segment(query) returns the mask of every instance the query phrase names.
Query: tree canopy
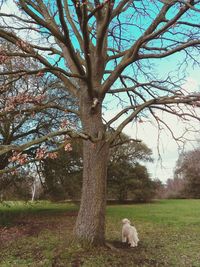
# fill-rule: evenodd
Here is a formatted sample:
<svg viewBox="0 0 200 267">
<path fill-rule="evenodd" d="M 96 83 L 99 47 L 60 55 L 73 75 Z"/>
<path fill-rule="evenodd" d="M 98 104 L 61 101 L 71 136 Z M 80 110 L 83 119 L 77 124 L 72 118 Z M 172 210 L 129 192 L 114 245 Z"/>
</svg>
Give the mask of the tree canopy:
<svg viewBox="0 0 200 267">
<path fill-rule="evenodd" d="M 158 109 L 180 116 L 184 119 L 188 116 L 197 116 L 190 109 L 185 112 L 180 108 L 176 108 L 178 103 L 198 105 L 199 96 L 195 94 L 188 95 L 183 89 L 179 78 L 174 75 L 167 74 L 165 78 L 153 71 L 155 59 L 161 59 L 182 51 L 179 68 L 190 61 L 199 64 L 195 57 L 199 52 L 199 1 L 127 1 L 74 1 L 70 2 L 58 0 L 53 5 L 51 1 L 26 1 L 4 1 L 12 4 L 13 13 L 1 13 L 1 24 L 0 37 L 6 40 L 14 46 L 14 50 L 10 51 L 2 43 L 1 48 L 1 64 L 12 58 L 19 62 L 23 59 L 31 58 L 40 64 L 28 67 L 16 65 L 13 70 L 0 72 L 5 77 L 11 77 L 9 83 L 15 79 L 21 79 L 31 75 L 42 76 L 51 73 L 56 77 L 62 86 L 62 90 L 69 91 L 76 99 L 80 96 L 81 83 L 88 85 L 88 91 L 92 98 L 91 108 L 94 109 L 97 104 L 104 99 L 106 93 L 110 96 L 119 95 L 119 99 L 125 102 L 121 111 L 106 123 L 106 127 L 111 127 L 114 122 L 127 113 L 127 118 L 120 123 L 113 135 L 112 139 L 132 120 L 139 120 L 138 117 L 152 115 L 155 122 L 166 126 L 164 121 L 155 114 Z M 94 140 L 88 133 L 82 137 Z M 4 80 L 2 84 L 4 91 L 7 84 Z M 14 13 L 18 9 L 18 16 Z M 69 112 L 76 112 L 70 108 Z"/>
</svg>

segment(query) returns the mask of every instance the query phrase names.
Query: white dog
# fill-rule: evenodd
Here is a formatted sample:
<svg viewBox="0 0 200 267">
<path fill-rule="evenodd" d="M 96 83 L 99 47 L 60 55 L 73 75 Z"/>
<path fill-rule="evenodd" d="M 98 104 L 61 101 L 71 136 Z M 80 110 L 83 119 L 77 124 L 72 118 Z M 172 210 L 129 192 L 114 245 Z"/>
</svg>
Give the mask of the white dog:
<svg viewBox="0 0 200 267">
<path fill-rule="evenodd" d="M 130 247 L 135 247 L 137 246 L 139 241 L 138 236 L 138 234 L 136 228 L 133 226 L 131 226 L 131 222 L 126 218 L 125 217 L 122 221 L 123 224 L 122 229 L 122 242 L 128 242 L 129 245 L 130 243 Z"/>
</svg>

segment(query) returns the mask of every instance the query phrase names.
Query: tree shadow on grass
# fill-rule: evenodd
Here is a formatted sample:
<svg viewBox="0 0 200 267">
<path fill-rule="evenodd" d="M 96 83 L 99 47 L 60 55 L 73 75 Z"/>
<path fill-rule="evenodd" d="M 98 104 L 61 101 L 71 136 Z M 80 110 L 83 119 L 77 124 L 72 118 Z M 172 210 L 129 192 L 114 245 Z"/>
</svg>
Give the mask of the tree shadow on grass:
<svg viewBox="0 0 200 267">
<path fill-rule="evenodd" d="M 50 230 L 55 231 L 55 224 L 57 230 L 68 227 L 68 228 L 72 227 L 71 219 L 72 221 L 77 215 L 77 211 L 68 211 L 70 212 L 58 213 L 54 213 L 53 215 L 48 213 L 38 214 L 21 214 L 13 219 L 12 220 L 12 224 L 8 224 L 5 226 L 0 226 L 0 242 L 1 246 L 5 246 L 4 245 L 16 240 L 17 239 L 22 237 L 37 236 L 41 232 L 44 230 Z"/>
</svg>

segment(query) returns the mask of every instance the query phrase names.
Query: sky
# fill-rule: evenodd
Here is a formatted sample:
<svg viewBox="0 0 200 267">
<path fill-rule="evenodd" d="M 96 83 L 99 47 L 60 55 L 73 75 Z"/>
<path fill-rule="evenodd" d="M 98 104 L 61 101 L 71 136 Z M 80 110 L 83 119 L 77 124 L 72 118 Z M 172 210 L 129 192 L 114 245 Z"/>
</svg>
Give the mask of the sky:
<svg viewBox="0 0 200 267">
<path fill-rule="evenodd" d="M 163 117 L 166 123 L 170 126 L 174 133 L 176 137 L 180 136 L 185 132 L 185 128 L 189 128 L 194 127 L 190 130 L 196 130 L 195 132 L 191 131 L 186 131 L 185 138 L 189 139 L 182 143 L 178 143 L 172 138 L 171 134 L 167 131 L 162 131 L 160 134 L 156 126 L 154 126 L 149 123 L 144 123 L 140 124 L 137 130 L 136 130 L 134 125 L 129 124 L 125 129 L 124 132 L 130 136 L 134 138 L 137 136 L 137 138 L 142 140 L 148 147 L 152 149 L 154 161 L 153 163 L 145 163 L 152 178 L 161 180 L 164 184 L 169 178 L 173 178 L 174 171 L 179 155 L 182 151 L 186 151 L 194 149 L 198 144 L 197 144 L 199 137 L 200 127 L 200 123 L 197 121 L 192 121 L 188 124 L 184 124 L 174 117 L 165 114 Z M 200 68 L 197 68 L 193 71 L 191 70 L 184 86 L 185 89 L 192 92 L 197 90 L 200 86 Z"/>
<path fill-rule="evenodd" d="M 173 178 L 174 171 L 180 152 L 186 151 L 194 149 L 197 145 L 197 140 L 200 139 L 199 135 L 200 129 L 200 123 L 195 120 L 185 124 L 176 117 L 171 115 L 166 114 L 160 115 L 162 118 L 170 127 L 177 138 L 181 136 L 185 133 L 184 137 L 187 139 L 185 143 L 177 142 L 172 138 L 171 134 L 167 130 L 159 132 L 157 127 L 150 122 L 144 120 L 144 123 L 138 123 L 136 128 L 136 123 L 130 123 L 125 127 L 124 132 L 129 136 L 135 139 L 138 139 L 142 141 L 152 150 L 153 154 L 154 162 L 152 163 L 140 163 L 145 165 L 149 172 L 152 179 L 158 179 L 165 183 L 169 178 Z M 196 91 L 200 91 L 200 67 L 190 68 L 189 66 L 186 81 L 183 87 L 189 93 Z M 105 112 L 105 119 L 108 120 L 115 115 L 121 110 L 114 106 Z M 170 59 L 164 63 L 166 69 L 165 72 L 171 71 L 173 65 Z M 113 125 L 116 127 L 118 124 Z"/>
<path fill-rule="evenodd" d="M 150 122 L 145 122 L 138 125 L 138 127 L 134 124 L 129 124 L 124 130 L 125 133 L 131 137 L 141 139 L 148 147 L 152 149 L 154 161 L 153 163 L 145 163 L 151 176 L 153 179 L 157 178 L 164 182 L 169 178 L 173 178 L 173 173 L 179 153 L 181 152 L 183 148 L 187 150 L 193 149 L 197 144 L 196 140 L 199 139 L 198 132 L 187 132 L 187 137 L 190 141 L 189 140 L 184 144 L 179 144 L 179 147 L 177 144 L 169 133 L 170 132 L 164 132 L 158 133 L 157 127 L 153 126 Z M 186 82 L 184 87 L 188 92 L 192 92 L 200 90 L 200 68 L 198 67 L 192 68 L 190 65 L 187 71 L 187 75 Z M 172 128 L 174 132 L 177 137 L 181 135 L 185 130 L 185 125 L 181 123 L 175 118 L 168 115 L 164 115 L 164 119 Z M 171 72 L 173 65 L 174 65 L 172 61 L 176 61 L 176 57 L 173 57 L 173 59 L 166 59 L 163 64 L 161 69 L 166 73 Z M 8 0 L 2 11 L 8 13 L 15 11 L 15 7 L 12 0 Z M 108 119 L 115 114 L 118 110 L 114 108 L 114 109 L 106 111 L 105 118 Z M 200 125 L 196 122 L 191 122 L 195 129 L 200 130 Z"/>
</svg>

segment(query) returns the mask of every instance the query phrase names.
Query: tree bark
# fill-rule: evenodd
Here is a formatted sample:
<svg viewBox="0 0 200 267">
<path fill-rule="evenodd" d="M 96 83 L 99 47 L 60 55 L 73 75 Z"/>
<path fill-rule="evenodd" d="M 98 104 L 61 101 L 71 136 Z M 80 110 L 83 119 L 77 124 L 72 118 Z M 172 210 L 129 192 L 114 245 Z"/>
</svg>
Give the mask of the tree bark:
<svg viewBox="0 0 200 267">
<path fill-rule="evenodd" d="M 81 104 L 81 112 L 83 127 L 84 130 L 93 137 L 100 138 L 97 142 L 93 143 L 88 140 L 83 142 L 83 175 L 82 194 L 80 207 L 74 231 L 75 237 L 78 241 L 100 245 L 104 244 L 105 236 L 105 219 L 106 197 L 107 170 L 107 166 L 109 154 L 109 145 L 105 139 L 105 131 L 101 116 L 101 102 L 93 109 L 92 106 L 93 104 L 89 97 L 86 100 L 85 96 Z"/>
<path fill-rule="evenodd" d="M 32 203 L 35 199 L 36 187 L 36 182 L 34 181 L 32 186 L 31 188 L 31 192 L 32 198 L 31 196 L 31 201 Z"/>
</svg>

